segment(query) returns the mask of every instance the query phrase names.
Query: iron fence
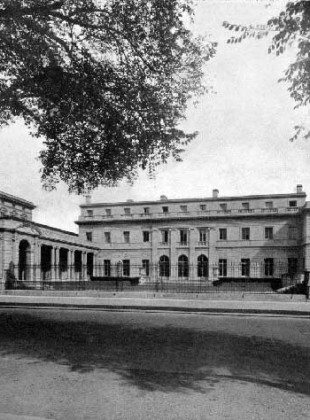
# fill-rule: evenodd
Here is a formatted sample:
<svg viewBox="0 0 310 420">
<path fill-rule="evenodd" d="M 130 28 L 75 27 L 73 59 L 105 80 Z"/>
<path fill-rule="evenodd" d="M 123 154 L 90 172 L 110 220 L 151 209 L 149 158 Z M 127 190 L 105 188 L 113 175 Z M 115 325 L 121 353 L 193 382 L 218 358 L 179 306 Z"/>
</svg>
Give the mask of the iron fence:
<svg viewBox="0 0 310 420">
<path fill-rule="evenodd" d="M 15 266 L 11 265 L 5 274 L 5 289 L 59 290 L 78 291 L 86 290 L 93 291 L 126 291 L 149 292 L 186 293 L 245 292 L 250 293 L 272 293 L 276 292 L 301 293 L 307 294 L 307 287 L 308 277 L 297 271 L 297 266 L 293 267 L 283 262 L 274 263 L 266 262 L 248 264 L 248 262 L 240 264 L 195 265 L 180 263 L 176 265 L 160 264 L 129 265 L 126 259 L 123 263 L 90 265 L 62 265 L 54 266 L 48 265 Z"/>
</svg>

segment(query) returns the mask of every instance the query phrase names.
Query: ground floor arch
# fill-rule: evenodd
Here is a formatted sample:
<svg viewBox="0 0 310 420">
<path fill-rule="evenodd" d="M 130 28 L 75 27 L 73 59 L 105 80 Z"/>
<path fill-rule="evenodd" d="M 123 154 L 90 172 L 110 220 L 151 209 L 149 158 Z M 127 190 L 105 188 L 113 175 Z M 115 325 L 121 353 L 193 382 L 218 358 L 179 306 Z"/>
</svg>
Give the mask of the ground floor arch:
<svg viewBox="0 0 310 420">
<path fill-rule="evenodd" d="M 19 280 L 30 280 L 31 264 L 31 248 L 30 243 L 26 240 L 24 239 L 20 241 L 19 245 L 18 266 L 18 276 Z"/>
</svg>

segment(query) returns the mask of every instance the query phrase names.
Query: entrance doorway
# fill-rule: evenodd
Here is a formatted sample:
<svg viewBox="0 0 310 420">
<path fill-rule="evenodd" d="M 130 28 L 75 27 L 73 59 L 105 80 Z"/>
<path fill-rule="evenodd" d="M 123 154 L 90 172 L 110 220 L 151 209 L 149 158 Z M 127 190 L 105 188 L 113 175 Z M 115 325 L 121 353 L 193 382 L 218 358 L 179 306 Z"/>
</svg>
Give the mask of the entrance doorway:
<svg viewBox="0 0 310 420">
<path fill-rule="evenodd" d="M 19 280 L 30 280 L 30 272 L 31 257 L 30 259 L 31 248 L 29 242 L 26 240 L 22 240 L 19 245 L 19 263 L 18 276 Z"/>
</svg>

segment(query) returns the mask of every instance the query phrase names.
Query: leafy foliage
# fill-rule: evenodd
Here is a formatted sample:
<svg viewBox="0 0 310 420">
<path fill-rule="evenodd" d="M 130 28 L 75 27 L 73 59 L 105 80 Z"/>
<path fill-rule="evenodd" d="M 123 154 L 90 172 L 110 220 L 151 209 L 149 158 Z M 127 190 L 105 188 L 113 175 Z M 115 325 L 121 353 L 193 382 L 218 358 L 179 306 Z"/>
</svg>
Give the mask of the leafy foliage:
<svg viewBox="0 0 310 420">
<path fill-rule="evenodd" d="M 191 0 L 2 0 L 0 6 L 0 125 L 8 124 L 21 116 L 33 134 L 44 138 L 44 148 L 41 153 L 43 186 L 53 189 L 60 180 L 67 183 L 70 191 L 80 192 L 102 185 L 116 185 L 122 178 L 134 179 L 139 167 L 148 168 L 150 172 L 171 155 L 178 160 L 183 146 L 193 139 L 196 133 L 186 133 L 177 127 L 184 117 L 188 101 L 206 91 L 202 83 L 203 65 L 215 52 L 215 45 L 194 37 L 185 24 L 186 17 L 193 19 Z"/>
<path fill-rule="evenodd" d="M 251 37 L 259 39 L 273 32 L 272 42 L 267 52 L 278 55 L 283 54 L 288 46 L 294 45 L 297 50 L 296 60 L 286 69 L 285 76 L 279 81 L 284 81 L 288 83 L 289 87 L 288 89 L 292 98 L 296 101 L 296 107 L 309 105 L 310 101 L 310 1 L 295 1 L 287 4 L 285 9 L 279 16 L 269 20 L 265 26 L 258 27 L 237 25 L 224 22 L 223 25 L 227 29 L 242 33 L 242 35 L 237 37 L 232 37 L 228 39 L 229 43 L 241 42 L 243 39 Z M 296 126 L 294 135 L 290 140 L 295 140 L 303 133 L 306 138 L 310 138 L 310 131 L 305 131 L 305 126 Z"/>
</svg>

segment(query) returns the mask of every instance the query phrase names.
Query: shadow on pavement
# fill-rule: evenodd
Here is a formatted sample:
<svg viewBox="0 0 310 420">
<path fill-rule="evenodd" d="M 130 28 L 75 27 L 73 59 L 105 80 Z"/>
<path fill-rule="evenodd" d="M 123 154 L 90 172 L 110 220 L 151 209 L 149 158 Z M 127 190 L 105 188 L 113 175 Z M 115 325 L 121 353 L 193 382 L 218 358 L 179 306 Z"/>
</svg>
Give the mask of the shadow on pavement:
<svg viewBox="0 0 310 420">
<path fill-rule="evenodd" d="M 190 390 L 207 393 L 217 382 L 231 380 L 259 384 L 300 393 L 310 396 L 310 355 L 307 348 L 296 346 L 279 341 L 257 337 L 248 337 L 220 332 L 195 331 L 184 328 L 177 328 L 172 326 L 144 328 L 140 326 L 132 327 L 121 324 L 110 325 L 94 320 L 73 322 L 43 319 L 26 313 L 1 313 L 0 318 L 0 355 L 34 359 L 41 361 L 52 362 L 67 366 L 70 370 L 83 374 L 91 372 L 96 369 L 105 369 L 118 374 L 127 382 L 143 390 L 170 392 L 186 392 Z"/>
</svg>

